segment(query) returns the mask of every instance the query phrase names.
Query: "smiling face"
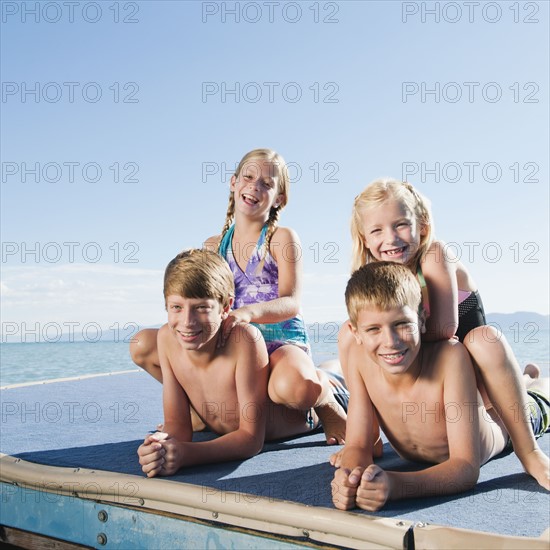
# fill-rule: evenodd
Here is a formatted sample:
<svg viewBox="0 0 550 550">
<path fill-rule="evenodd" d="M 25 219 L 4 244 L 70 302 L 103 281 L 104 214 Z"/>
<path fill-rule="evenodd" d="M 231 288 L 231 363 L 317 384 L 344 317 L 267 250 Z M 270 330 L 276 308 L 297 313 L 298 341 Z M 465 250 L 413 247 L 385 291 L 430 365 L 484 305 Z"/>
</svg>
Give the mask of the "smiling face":
<svg viewBox="0 0 550 550">
<path fill-rule="evenodd" d="M 400 201 L 393 199 L 389 199 L 377 206 L 365 209 L 361 214 L 362 226 L 362 234 L 365 245 L 376 260 L 396 262 L 408 265 L 413 262 L 420 246 L 422 237 L 425 233 L 425 228 L 419 227 L 414 214 Z"/>
<path fill-rule="evenodd" d="M 350 325 L 357 342 L 363 346 L 368 357 L 386 373 L 394 375 L 407 373 L 415 362 L 420 349 L 420 337 L 423 321 L 413 309 L 406 305 L 394 307 L 389 309 L 383 309 L 370 305 L 362 308 L 358 313 L 356 326 Z"/>
<path fill-rule="evenodd" d="M 177 341 L 184 349 L 191 351 L 198 351 L 206 347 L 215 346 L 217 333 L 231 306 L 223 307 L 217 300 L 208 298 L 187 298 L 177 295 L 167 295 L 166 300 L 166 307 L 168 315 L 168 325 Z"/>
<path fill-rule="evenodd" d="M 268 161 L 252 158 L 245 163 L 238 174 L 231 179 L 231 190 L 234 194 L 235 210 L 251 217 L 268 218 L 271 209 L 284 205 L 284 194 L 280 193 L 279 172 L 276 165 Z"/>
</svg>

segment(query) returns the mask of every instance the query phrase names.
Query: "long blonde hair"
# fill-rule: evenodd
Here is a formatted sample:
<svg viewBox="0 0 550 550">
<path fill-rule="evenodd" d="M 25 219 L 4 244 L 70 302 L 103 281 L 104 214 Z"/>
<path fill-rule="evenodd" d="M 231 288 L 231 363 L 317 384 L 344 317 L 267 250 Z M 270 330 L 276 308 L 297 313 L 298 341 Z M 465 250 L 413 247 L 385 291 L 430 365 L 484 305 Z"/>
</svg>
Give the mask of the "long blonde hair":
<svg viewBox="0 0 550 550">
<path fill-rule="evenodd" d="M 408 266 L 416 270 L 420 262 L 427 252 L 434 239 L 434 227 L 429 200 L 423 196 L 409 183 L 390 178 L 380 178 L 372 182 L 355 198 L 352 212 L 351 223 L 352 247 L 352 273 L 364 264 L 377 261 L 372 255 L 366 245 L 361 216 L 366 209 L 378 206 L 387 200 L 394 199 L 401 202 L 414 214 L 418 227 L 425 231 L 421 236 L 419 249 Z"/>
<path fill-rule="evenodd" d="M 262 254 L 263 259 L 269 250 L 272 237 L 277 227 L 280 213 L 288 202 L 290 182 L 288 170 L 285 160 L 280 154 L 273 150 L 265 149 L 256 149 L 249 152 L 243 157 L 238 165 L 234 174 L 235 178 L 238 178 L 244 166 L 252 160 L 257 160 L 261 162 L 267 162 L 276 168 L 278 177 L 278 187 L 277 194 L 282 196 L 278 206 L 271 207 L 267 223 L 267 232 Z M 233 191 L 230 191 L 229 200 L 225 221 L 221 234 L 220 245 L 223 240 L 223 238 L 232 225 L 234 219 L 235 203 Z"/>
</svg>

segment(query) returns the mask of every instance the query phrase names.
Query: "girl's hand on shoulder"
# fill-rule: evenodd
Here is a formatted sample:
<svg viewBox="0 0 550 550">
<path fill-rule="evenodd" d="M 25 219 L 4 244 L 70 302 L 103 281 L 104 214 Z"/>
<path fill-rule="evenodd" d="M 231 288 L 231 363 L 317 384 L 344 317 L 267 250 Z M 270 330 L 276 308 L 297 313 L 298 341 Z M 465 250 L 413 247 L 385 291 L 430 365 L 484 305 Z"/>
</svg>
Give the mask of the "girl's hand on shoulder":
<svg viewBox="0 0 550 550">
<path fill-rule="evenodd" d="M 251 322 L 251 313 L 244 307 L 229 312 L 227 318 L 222 321 L 222 323 L 217 344 L 218 347 L 223 347 L 227 341 L 233 328 L 237 325 L 243 323 L 247 324 Z"/>
</svg>

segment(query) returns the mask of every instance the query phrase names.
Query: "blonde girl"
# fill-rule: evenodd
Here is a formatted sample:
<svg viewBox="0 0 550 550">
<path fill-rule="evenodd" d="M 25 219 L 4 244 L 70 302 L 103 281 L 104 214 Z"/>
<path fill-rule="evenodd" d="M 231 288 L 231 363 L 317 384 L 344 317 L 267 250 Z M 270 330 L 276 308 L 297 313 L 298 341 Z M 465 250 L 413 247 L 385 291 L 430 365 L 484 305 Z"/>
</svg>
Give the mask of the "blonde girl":
<svg viewBox="0 0 550 550">
<path fill-rule="evenodd" d="M 311 358 L 307 331 L 300 312 L 300 301 L 302 269 L 300 240 L 292 229 L 278 225 L 280 213 L 287 203 L 289 195 L 289 178 L 287 166 L 281 155 L 271 149 L 255 149 L 244 156 L 231 179 L 228 209 L 221 234 L 207 239 L 205 247 L 218 251 L 227 261 L 234 275 L 236 296 L 233 309 L 224 322 L 221 345 L 237 323 L 253 323 L 259 328 L 265 339 L 270 359 L 269 397 L 273 402 L 308 412 L 311 423 L 317 415 L 322 424 L 329 444 L 343 443 L 345 434 L 345 397 L 340 384 L 331 374 L 315 368 Z"/>
</svg>

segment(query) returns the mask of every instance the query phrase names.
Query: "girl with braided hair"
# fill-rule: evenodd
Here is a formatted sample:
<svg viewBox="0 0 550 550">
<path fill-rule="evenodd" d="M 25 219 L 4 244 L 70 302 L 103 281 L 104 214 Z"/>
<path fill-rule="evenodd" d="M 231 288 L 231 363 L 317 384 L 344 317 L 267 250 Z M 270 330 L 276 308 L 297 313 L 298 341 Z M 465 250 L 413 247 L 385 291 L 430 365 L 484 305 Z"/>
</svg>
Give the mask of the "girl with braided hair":
<svg viewBox="0 0 550 550">
<path fill-rule="evenodd" d="M 287 166 L 281 155 L 271 149 L 255 149 L 244 156 L 231 179 L 228 210 L 222 233 L 207 240 L 204 247 L 217 251 L 226 259 L 233 273 L 235 284 L 235 297 L 234 308 L 224 320 L 220 345 L 224 344 L 234 326 L 240 323 L 254 323 L 263 335 L 270 358 L 269 397 L 273 402 L 308 412 L 311 423 L 322 422 L 328 444 L 340 444 L 344 442 L 346 413 L 342 405 L 346 405 L 345 389 L 333 374 L 315 368 L 311 356 L 306 326 L 300 313 L 301 271 L 301 246 L 298 236 L 292 229 L 278 225 L 280 212 L 288 203 L 289 179 Z"/>
</svg>

